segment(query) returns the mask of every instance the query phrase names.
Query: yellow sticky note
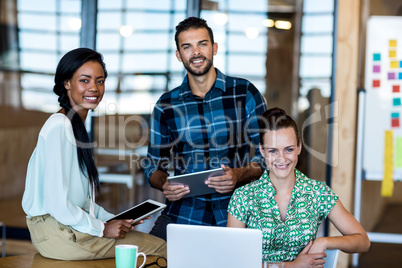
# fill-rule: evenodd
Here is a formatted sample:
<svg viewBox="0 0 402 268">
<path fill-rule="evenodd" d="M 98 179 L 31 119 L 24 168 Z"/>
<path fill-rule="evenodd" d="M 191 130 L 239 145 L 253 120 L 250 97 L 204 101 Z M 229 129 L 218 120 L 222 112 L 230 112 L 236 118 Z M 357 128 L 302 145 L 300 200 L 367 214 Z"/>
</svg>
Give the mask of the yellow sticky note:
<svg viewBox="0 0 402 268">
<path fill-rule="evenodd" d="M 390 64 L 390 68 L 398 68 L 398 61 L 391 61 Z"/>
<path fill-rule="evenodd" d="M 396 137 L 395 146 L 395 167 L 397 168 L 401 168 L 402 166 L 402 137 Z"/>
<path fill-rule="evenodd" d="M 382 182 L 381 195 L 384 197 L 392 197 L 393 195 L 393 190 L 394 186 L 393 181 L 384 181 Z"/>
<path fill-rule="evenodd" d="M 384 169 L 383 179 L 381 187 L 381 195 L 384 197 L 392 197 L 393 193 L 393 169 L 394 165 L 393 160 L 393 131 L 387 130 L 386 132 L 385 130 L 384 143 L 384 164 L 383 171 Z"/>
<path fill-rule="evenodd" d="M 389 50 L 389 58 L 396 58 L 397 57 L 396 50 Z"/>
<path fill-rule="evenodd" d="M 397 40 L 389 40 L 389 47 L 397 47 Z"/>
</svg>

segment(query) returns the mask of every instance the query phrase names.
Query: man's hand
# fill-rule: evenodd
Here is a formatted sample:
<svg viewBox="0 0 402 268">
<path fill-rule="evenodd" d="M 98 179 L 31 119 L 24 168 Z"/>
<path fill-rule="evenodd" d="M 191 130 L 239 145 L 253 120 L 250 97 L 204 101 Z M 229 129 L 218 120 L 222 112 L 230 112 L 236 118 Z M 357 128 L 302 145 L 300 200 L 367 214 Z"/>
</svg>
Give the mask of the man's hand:
<svg viewBox="0 0 402 268">
<path fill-rule="evenodd" d="M 109 222 L 105 223 L 105 228 L 103 232 L 103 237 L 118 239 L 122 239 L 125 238 L 126 233 L 135 228 L 134 227 L 131 223 L 134 220 L 130 219 L 128 220 L 113 220 Z"/>
<path fill-rule="evenodd" d="M 162 187 L 162 191 L 166 198 L 171 202 L 179 200 L 185 195 L 190 192 L 190 190 L 188 186 L 185 186 L 181 184 L 175 185 L 173 185 L 169 184 L 167 177 L 166 180 Z"/>
<path fill-rule="evenodd" d="M 209 187 L 214 188 L 217 192 L 222 194 L 232 192 L 234 189 L 236 185 L 237 181 L 237 175 L 234 169 L 231 168 L 222 164 L 221 166 L 223 169 L 225 174 L 222 176 L 211 177 L 205 182 Z"/>
</svg>

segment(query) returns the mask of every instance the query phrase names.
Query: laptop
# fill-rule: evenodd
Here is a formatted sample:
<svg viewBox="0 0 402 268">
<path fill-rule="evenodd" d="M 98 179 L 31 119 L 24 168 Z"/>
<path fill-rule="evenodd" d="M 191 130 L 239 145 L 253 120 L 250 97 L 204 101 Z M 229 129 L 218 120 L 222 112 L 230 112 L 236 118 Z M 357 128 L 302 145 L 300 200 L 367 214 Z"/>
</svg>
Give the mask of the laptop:
<svg viewBox="0 0 402 268">
<path fill-rule="evenodd" d="M 186 268 L 190 267 L 195 268 L 220 268 L 224 267 L 237 268 L 261 268 L 262 262 L 262 231 L 254 229 L 204 226 L 194 225 L 170 224 L 167 227 L 167 263 L 169 268 Z"/>
</svg>

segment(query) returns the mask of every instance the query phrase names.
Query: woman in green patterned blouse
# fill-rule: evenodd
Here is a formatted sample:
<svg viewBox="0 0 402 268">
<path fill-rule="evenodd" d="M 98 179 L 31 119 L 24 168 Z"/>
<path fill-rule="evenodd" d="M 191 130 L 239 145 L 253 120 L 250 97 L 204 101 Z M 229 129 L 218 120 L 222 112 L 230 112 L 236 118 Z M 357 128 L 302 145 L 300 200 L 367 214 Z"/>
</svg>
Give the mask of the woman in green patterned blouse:
<svg viewBox="0 0 402 268">
<path fill-rule="evenodd" d="M 359 223 L 344 207 L 334 192 L 323 182 L 310 179 L 295 168 L 301 149 L 301 143 L 296 124 L 292 118 L 279 108 L 275 108 L 265 111 L 260 120 L 260 150 L 265 159 L 267 169 L 259 180 L 252 182 L 237 189 L 232 196 L 228 209 L 228 227 L 237 227 L 259 229 L 263 231 L 263 262 L 285 262 L 285 267 L 323 267 L 326 249 L 339 249 L 347 253 L 365 252 L 370 248 L 370 242 L 365 231 Z M 316 238 L 318 228 L 322 220 L 328 217 L 343 236 Z"/>
</svg>

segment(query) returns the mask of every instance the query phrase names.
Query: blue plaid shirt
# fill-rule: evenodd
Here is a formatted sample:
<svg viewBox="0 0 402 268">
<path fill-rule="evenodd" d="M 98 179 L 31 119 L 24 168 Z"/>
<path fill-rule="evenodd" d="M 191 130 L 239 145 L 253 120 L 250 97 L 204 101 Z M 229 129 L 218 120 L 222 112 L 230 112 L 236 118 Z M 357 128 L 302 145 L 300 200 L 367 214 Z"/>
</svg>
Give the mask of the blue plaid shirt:
<svg viewBox="0 0 402 268">
<path fill-rule="evenodd" d="M 217 168 L 224 164 L 233 168 L 245 166 L 251 161 L 264 165 L 259 149 L 258 117 L 266 110 L 265 100 L 253 84 L 246 80 L 225 75 L 216 68 L 217 78 L 215 84 L 207 93 L 204 98 L 193 95 L 189 86 L 187 76 L 180 86 L 162 95 L 155 105 L 151 119 L 151 128 L 148 149 L 148 164 L 145 170 L 145 175 L 148 181 L 153 172 L 160 170 L 166 172 L 169 167 L 174 167 L 175 175 L 179 175 Z M 216 193 L 182 199 L 174 202 L 166 201 L 167 206 L 162 213 L 171 217 L 174 222 L 188 224 L 226 226 L 227 218 L 227 207 L 232 193 L 222 194 Z M 255 155 L 251 160 L 250 153 L 251 143 L 255 149 Z"/>
</svg>

